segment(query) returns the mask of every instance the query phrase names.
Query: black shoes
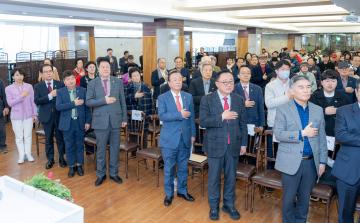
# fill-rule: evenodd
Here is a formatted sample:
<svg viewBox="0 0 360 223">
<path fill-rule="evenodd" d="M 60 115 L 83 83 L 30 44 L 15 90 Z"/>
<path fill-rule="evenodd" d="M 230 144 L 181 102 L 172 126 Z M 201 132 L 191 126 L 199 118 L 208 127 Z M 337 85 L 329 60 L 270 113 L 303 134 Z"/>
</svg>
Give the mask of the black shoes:
<svg viewBox="0 0 360 223">
<path fill-rule="evenodd" d="M 230 219 L 236 220 L 240 219 L 240 213 L 233 207 L 231 208 L 224 205 L 222 208 L 222 212 L 223 211 L 228 214 L 230 214 L 228 215 L 232 218 Z"/>
<path fill-rule="evenodd" d="M 106 177 L 106 175 L 102 176 L 104 177 L 98 177 L 95 182 L 95 186 L 99 186 L 105 181 Z"/>
<path fill-rule="evenodd" d="M 170 206 L 172 202 L 173 198 L 172 196 L 170 197 L 165 196 L 164 203 L 165 206 Z"/>
<path fill-rule="evenodd" d="M 121 176 L 120 178 L 117 174 L 116 176 L 110 176 L 110 179 L 119 184 L 122 184 L 123 180 L 122 182 Z"/>
<path fill-rule="evenodd" d="M 213 208 L 215 209 L 210 209 L 209 216 L 210 219 L 214 221 L 220 220 L 219 219 L 219 208 Z"/>
<path fill-rule="evenodd" d="M 184 194 L 177 193 L 177 196 L 183 198 L 184 200 L 192 202 L 196 200 L 195 199 L 192 195 L 188 194 L 190 193 Z"/>
<path fill-rule="evenodd" d="M 82 165 L 78 165 L 77 168 L 77 173 L 79 176 L 83 176 L 84 175 L 84 171 Z"/>
<path fill-rule="evenodd" d="M 52 160 L 48 160 L 45 166 L 46 169 L 51 169 L 53 167 L 54 163 L 54 161 Z"/>
<path fill-rule="evenodd" d="M 76 170 L 76 166 L 72 167 L 69 167 L 68 177 L 72 178 L 73 177 L 74 177 Z"/>
<path fill-rule="evenodd" d="M 67 164 L 64 158 L 60 158 L 59 161 L 59 163 L 60 167 L 64 168 L 68 165 Z"/>
</svg>

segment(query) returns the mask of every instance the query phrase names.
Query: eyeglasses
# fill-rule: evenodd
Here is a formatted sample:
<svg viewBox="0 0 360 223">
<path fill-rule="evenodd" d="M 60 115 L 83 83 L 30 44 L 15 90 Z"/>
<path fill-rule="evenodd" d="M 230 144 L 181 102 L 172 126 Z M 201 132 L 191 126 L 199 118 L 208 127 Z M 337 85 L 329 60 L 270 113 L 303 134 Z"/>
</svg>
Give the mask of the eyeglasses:
<svg viewBox="0 0 360 223">
<path fill-rule="evenodd" d="M 222 84 L 226 86 L 229 85 L 234 85 L 234 81 L 221 81 L 223 82 L 218 81 L 217 82 Z"/>
</svg>

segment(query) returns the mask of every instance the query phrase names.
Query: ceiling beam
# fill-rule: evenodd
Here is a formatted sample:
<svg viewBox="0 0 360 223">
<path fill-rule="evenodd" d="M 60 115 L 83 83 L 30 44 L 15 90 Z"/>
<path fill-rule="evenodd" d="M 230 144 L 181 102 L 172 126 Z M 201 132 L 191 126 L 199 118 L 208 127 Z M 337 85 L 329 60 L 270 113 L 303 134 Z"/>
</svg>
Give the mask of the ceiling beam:
<svg viewBox="0 0 360 223">
<path fill-rule="evenodd" d="M 174 4 L 174 8 L 181 9 L 181 10 L 200 11 L 198 12 L 204 11 L 208 12 L 215 11 L 224 11 L 245 10 L 264 9 L 277 8 L 300 7 L 312 6 L 316 6 L 333 5 L 333 2 L 330 0 L 260 0 L 256 1 L 250 0 L 245 0 L 241 1 L 235 0 L 226 1 L 226 0 L 214 2 L 210 1 L 200 1 L 189 0 L 185 1 L 179 1 Z"/>
<path fill-rule="evenodd" d="M 295 23 L 314 22 L 338 22 L 342 21 L 343 16 L 337 15 L 333 16 L 329 16 L 325 15 L 326 16 L 313 16 L 295 17 L 288 17 L 270 18 L 265 18 L 260 20 L 267 23 L 275 23 L 273 24 L 282 23 L 290 23 L 288 22 Z"/>
<path fill-rule="evenodd" d="M 293 17 L 297 17 L 314 16 L 314 14 L 313 13 L 303 12 L 299 12 L 296 14 L 290 13 L 286 14 L 270 15 L 252 15 L 248 14 L 244 15 L 234 14 L 228 14 L 230 17 L 238 19 L 253 19 L 272 18 L 280 18 Z M 342 16 L 349 15 L 349 13 L 344 13 L 346 12 L 341 13 L 337 13 L 325 11 L 315 14 L 317 15 L 315 16 Z"/>
</svg>

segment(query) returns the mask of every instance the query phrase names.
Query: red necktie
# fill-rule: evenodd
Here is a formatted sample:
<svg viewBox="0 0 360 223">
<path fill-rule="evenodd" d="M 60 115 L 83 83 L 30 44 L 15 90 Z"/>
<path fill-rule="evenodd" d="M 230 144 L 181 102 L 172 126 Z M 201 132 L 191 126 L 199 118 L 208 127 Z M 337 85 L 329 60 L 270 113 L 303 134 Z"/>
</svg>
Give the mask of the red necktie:
<svg viewBox="0 0 360 223">
<path fill-rule="evenodd" d="M 50 93 L 52 91 L 51 82 L 47 82 L 48 88 L 48 92 Z"/>
<path fill-rule="evenodd" d="M 108 94 L 108 90 L 107 81 L 109 80 L 106 79 L 104 81 L 103 79 L 104 88 L 104 92 L 106 96 Z"/>
<path fill-rule="evenodd" d="M 228 98 L 226 97 L 223 98 L 224 102 L 224 111 L 227 110 L 231 109 L 230 108 L 229 104 L 228 103 Z M 230 134 L 228 130 L 228 138 L 227 143 L 230 144 Z"/>
<path fill-rule="evenodd" d="M 243 86 L 244 96 L 245 94 L 245 99 L 247 100 L 251 99 L 249 97 L 249 93 L 247 91 L 247 86 Z"/>
<path fill-rule="evenodd" d="M 176 98 L 176 106 L 178 111 L 181 112 L 182 108 L 179 98 L 181 97 L 179 96 L 175 96 Z"/>
</svg>

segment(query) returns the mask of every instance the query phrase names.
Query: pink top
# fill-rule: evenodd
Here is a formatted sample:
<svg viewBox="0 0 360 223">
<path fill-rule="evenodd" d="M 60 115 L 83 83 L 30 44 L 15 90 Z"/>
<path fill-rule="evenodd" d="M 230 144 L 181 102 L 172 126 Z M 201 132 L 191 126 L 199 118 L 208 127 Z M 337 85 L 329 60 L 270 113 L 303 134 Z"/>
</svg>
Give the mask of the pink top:
<svg viewBox="0 0 360 223">
<path fill-rule="evenodd" d="M 34 102 L 34 93 L 32 85 L 25 83 L 19 86 L 14 83 L 10 85 L 5 88 L 6 98 L 8 102 L 9 107 L 11 107 L 10 119 L 13 120 L 23 120 L 31 118 L 37 116 L 37 108 Z M 26 97 L 22 97 L 21 95 L 23 91 L 27 91 L 29 93 Z"/>
</svg>

